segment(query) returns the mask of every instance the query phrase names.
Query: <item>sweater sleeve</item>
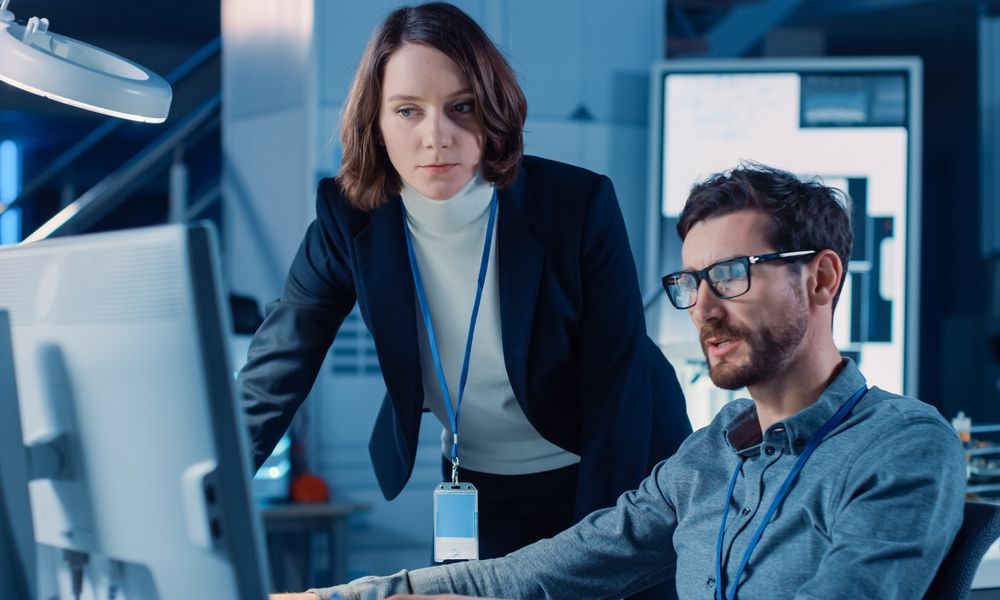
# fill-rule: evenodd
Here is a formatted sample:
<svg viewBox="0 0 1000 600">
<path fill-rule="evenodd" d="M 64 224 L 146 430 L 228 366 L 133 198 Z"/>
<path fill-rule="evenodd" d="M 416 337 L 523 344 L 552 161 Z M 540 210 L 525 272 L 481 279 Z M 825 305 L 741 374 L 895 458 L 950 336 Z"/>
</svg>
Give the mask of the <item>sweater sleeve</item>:
<svg viewBox="0 0 1000 600">
<path fill-rule="evenodd" d="M 879 597 L 889 600 L 921 597 L 929 586 L 961 523 L 965 488 L 964 456 L 959 440 L 943 421 L 920 418 L 879 439 L 858 456 L 847 469 L 843 493 L 828 509 L 835 518 L 831 546 L 822 559 L 814 575 L 801 586 L 794 597 L 800 599 Z"/>
<path fill-rule="evenodd" d="M 334 591 L 344 600 L 362 600 L 369 597 L 384 598 L 396 593 L 439 594 L 451 593 L 499 598 L 538 599 L 568 599 L 627 596 L 669 578 L 675 570 L 676 557 L 671 540 L 677 523 L 676 513 L 664 490 L 669 477 L 670 461 L 665 461 L 635 490 L 622 495 L 614 507 L 594 512 L 576 525 L 553 538 L 542 540 L 502 558 L 479 561 L 471 561 L 402 572 L 386 577 L 366 577 L 345 585 L 313 591 L 323 600 L 332 599 Z"/>
</svg>

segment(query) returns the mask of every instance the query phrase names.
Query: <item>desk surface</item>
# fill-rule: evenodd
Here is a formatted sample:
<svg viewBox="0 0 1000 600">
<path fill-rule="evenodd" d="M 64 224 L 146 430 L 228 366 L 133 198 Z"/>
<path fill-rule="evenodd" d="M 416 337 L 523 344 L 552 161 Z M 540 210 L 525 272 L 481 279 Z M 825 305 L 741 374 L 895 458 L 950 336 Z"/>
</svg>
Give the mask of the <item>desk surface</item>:
<svg viewBox="0 0 1000 600">
<path fill-rule="evenodd" d="M 352 514 L 372 510 L 369 504 L 342 502 L 335 503 L 285 503 L 261 505 L 259 509 L 262 518 L 269 521 L 292 519 L 319 519 L 343 517 Z"/>
<path fill-rule="evenodd" d="M 259 510 L 269 542 L 269 559 L 272 569 L 272 582 L 281 589 L 304 589 L 347 580 L 347 519 L 350 515 L 372 510 L 369 504 L 345 502 L 327 503 L 284 503 L 259 506 Z M 315 532 L 326 532 L 330 543 L 326 550 L 315 557 L 311 542 L 306 544 L 305 554 L 298 559 L 294 557 L 295 537 Z"/>
</svg>

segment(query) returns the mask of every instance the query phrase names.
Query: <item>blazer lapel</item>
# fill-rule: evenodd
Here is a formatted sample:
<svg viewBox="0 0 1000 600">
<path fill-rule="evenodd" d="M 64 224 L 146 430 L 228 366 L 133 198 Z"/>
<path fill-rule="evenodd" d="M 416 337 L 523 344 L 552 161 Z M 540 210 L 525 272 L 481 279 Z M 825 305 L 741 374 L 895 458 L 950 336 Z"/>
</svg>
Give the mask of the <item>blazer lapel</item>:
<svg viewBox="0 0 1000 600">
<path fill-rule="evenodd" d="M 413 412 L 419 414 L 423 403 L 411 401 L 414 396 L 419 399 L 423 396 L 416 323 L 415 290 L 402 227 L 401 199 L 397 196 L 371 213 L 372 223 L 356 235 L 353 240 L 360 286 L 359 302 L 367 309 L 367 320 L 372 332 L 386 384 L 397 410 L 405 414 Z"/>
<path fill-rule="evenodd" d="M 527 188 L 525 171 L 522 167 L 518 178 L 512 186 L 499 192 L 498 237 L 498 255 L 501 325 L 504 357 L 508 375 L 515 395 L 523 409 L 528 414 L 527 381 L 527 368 L 529 347 L 545 252 L 544 244 L 531 227 L 539 216 L 539 211 Z"/>
</svg>

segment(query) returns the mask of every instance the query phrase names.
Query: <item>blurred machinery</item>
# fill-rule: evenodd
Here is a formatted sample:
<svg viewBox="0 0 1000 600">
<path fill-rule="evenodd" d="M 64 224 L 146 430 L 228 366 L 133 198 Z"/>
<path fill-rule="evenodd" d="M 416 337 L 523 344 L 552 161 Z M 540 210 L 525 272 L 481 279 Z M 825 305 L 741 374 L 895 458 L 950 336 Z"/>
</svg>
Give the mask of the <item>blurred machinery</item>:
<svg viewBox="0 0 1000 600">
<path fill-rule="evenodd" d="M 952 424 L 966 448 L 968 482 L 967 491 L 967 499 L 990 502 L 1000 502 L 1000 444 L 995 440 L 1000 438 L 1000 424 L 973 424 L 972 419 L 960 411 L 952 420 Z M 981 562 L 972 585 L 973 589 L 1000 588 L 1000 540 L 991 546 Z M 1000 337 L 993 336 L 994 343 L 1000 344 Z"/>
</svg>

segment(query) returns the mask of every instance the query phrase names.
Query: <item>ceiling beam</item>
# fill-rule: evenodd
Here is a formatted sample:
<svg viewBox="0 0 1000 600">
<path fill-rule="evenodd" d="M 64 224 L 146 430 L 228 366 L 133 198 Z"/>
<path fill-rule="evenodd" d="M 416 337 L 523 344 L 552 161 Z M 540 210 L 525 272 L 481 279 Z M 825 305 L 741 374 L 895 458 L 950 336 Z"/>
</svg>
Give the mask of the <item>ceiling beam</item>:
<svg viewBox="0 0 1000 600">
<path fill-rule="evenodd" d="M 799 8 L 804 0 L 767 0 L 755 4 L 738 6 L 731 9 L 705 36 L 708 43 L 706 56 L 716 58 L 733 58 L 743 56 L 771 30 L 785 21 Z"/>
</svg>

